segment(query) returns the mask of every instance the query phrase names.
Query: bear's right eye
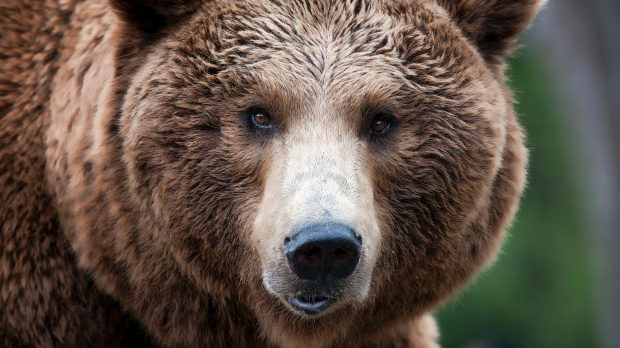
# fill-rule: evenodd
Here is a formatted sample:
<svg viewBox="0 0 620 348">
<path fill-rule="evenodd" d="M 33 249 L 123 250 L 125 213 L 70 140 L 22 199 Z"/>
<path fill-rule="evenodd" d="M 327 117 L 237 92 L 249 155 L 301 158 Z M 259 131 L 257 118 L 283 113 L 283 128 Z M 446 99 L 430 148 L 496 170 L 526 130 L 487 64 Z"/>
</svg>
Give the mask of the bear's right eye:
<svg viewBox="0 0 620 348">
<path fill-rule="evenodd" d="M 265 129 L 272 128 L 273 125 L 271 117 L 267 110 L 263 108 L 259 107 L 253 107 L 246 111 L 246 114 L 250 121 L 250 125 L 254 128 Z"/>
<path fill-rule="evenodd" d="M 241 112 L 240 117 L 247 128 L 254 134 L 260 138 L 268 138 L 278 133 L 278 129 L 270 113 L 266 107 L 256 106 L 250 106 Z"/>
<path fill-rule="evenodd" d="M 267 113 L 263 111 L 256 111 L 251 114 L 251 117 L 254 124 L 258 127 L 267 128 L 271 126 L 271 119 Z"/>
</svg>

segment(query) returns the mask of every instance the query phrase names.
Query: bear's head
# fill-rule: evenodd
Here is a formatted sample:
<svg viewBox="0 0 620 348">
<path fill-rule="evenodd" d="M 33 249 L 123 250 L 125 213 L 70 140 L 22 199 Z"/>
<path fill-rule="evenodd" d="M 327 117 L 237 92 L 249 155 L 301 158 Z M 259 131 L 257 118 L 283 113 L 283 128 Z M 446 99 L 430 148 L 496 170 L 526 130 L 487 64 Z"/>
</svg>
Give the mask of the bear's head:
<svg viewBox="0 0 620 348">
<path fill-rule="evenodd" d="M 115 14 L 105 39 L 114 44 L 114 70 L 95 118 L 100 129 L 87 137 L 96 149 L 82 154 L 89 173 L 73 173 L 72 180 L 87 188 L 62 202 L 71 211 L 66 220 L 80 263 L 164 344 L 215 342 L 214 326 L 224 330 L 240 325 L 269 342 L 283 346 L 316 346 L 376 339 L 398 324 L 427 311 L 458 289 L 494 258 L 524 185 L 526 153 L 503 74 L 503 58 L 542 3 L 538 0 L 326 0 L 186 1 L 109 0 Z"/>
</svg>

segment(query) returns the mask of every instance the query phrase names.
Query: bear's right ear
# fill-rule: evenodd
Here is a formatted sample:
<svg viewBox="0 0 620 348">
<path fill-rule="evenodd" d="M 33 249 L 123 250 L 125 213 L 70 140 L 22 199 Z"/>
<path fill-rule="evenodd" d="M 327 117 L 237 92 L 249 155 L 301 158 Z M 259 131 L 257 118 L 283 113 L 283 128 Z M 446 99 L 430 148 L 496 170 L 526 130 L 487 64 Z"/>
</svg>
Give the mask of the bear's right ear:
<svg viewBox="0 0 620 348">
<path fill-rule="evenodd" d="M 119 18 L 127 24 L 141 32 L 151 34 L 159 32 L 166 27 L 177 23 L 188 15 L 196 11 L 205 0 L 108 0 L 111 6 Z"/>
</svg>

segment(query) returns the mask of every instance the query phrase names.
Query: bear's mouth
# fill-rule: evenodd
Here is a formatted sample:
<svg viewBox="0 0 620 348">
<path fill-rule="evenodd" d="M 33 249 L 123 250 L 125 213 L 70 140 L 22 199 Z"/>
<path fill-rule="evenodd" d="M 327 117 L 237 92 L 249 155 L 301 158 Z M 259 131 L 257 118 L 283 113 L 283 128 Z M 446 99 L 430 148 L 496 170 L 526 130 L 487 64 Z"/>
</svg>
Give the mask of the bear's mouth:
<svg viewBox="0 0 620 348">
<path fill-rule="evenodd" d="M 292 307 L 297 310 L 305 314 L 310 316 L 319 314 L 323 312 L 333 305 L 338 299 L 329 297 L 319 296 L 314 297 L 302 296 L 297 296 L 295 297 L 287 297 L 287 300 Z"/>
</svg>

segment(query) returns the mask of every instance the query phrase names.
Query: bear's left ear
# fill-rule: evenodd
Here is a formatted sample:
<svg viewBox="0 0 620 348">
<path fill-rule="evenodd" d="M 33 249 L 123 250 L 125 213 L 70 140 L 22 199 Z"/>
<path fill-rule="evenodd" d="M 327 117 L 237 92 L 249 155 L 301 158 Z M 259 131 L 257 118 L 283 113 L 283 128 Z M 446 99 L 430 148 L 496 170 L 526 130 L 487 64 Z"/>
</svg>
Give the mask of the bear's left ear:
<svg viewBox="0 0 620 348">
<path fill-rule="evenodd" d="M 127 24 L 141 32 L 149 34 L 154 34 L 169 26 L 177 23 L 190 14 L 196 11 L 205 0 L 108 0 L 111 6 L 119 18 Z"/>
<path fill-rule="evenodd" d="M 487 62 L 498 63 L 501 57 L 509 53 L 518 35 L 527 28 L 530 22 L 543 5 L 546 0 L 436 0 L 445 9 L 467 37 L 474 43 Z"/>
</svg>

